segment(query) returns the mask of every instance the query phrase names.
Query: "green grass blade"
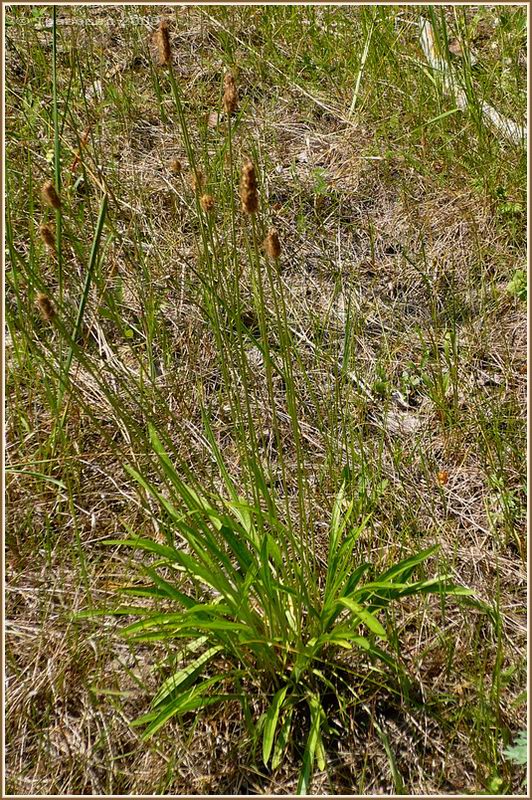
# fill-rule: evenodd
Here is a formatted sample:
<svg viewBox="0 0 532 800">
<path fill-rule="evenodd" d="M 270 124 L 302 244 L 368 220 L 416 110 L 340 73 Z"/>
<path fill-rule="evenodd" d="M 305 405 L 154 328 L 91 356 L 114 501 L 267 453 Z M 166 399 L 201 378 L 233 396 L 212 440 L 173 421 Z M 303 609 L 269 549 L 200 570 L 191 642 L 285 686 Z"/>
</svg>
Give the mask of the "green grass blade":
<svg viewBox="0 0 532 800">
<path fill-rule="evenodd" d="M 98 258 L 100 243 L 107 212 L 108 200 L 107 195 L 103 195 L 96 227 L 94 235 L 83 289 L 78 309 L 76 320 L 72 337 L 72 342 L 67 353 L 63 375 L 62 386 L 65 387 L 73 360 L 74 350 L 74 345 L 77 341 L 81 330 L 85 309 L 87 303 L 92 280 L 93 272 Z"/>
</svg>

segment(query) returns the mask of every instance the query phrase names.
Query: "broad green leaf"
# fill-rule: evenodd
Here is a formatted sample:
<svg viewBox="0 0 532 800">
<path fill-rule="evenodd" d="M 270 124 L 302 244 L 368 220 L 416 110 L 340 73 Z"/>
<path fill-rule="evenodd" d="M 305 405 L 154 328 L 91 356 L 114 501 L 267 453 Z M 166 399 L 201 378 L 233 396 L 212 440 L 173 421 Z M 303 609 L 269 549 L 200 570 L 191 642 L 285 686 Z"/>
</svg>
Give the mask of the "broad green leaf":
<svg viewBox="0 0 532 800">
<path fill-rule="evenodd" d="M 401 561 L 378 577 L 378 581 L 389 580 L 416 566 L 426 560 L 432 555 L 439 550 L 440 546 L 438 545 L 434 545 Z"/>
<path fill-rule="evenodd" d="M 399 592 L 399 597 L 403 597 L 414 594 L 433 593 L 438 593 L 446 595 L 470 595 L 474 594 L 473 590 L 447 581 L 450 576 L 443 576 L 410 584 Z"/>
<path fill-rule="evenodd" d="M 145 479 L 134 468 L 129 465 L 125 465 L 126 470 L 145 490 L 149 494 L 153 497 L 158 500 L 159 504 L 163 506 L 169 515 L 174 520 L 179 520 L 181 516 L 175 508 L 156 487 Z"/>
<path fill-rule="evenodd" d="M 272 770 L 276 770 L 281 762 L 282 757 L 286 749 L 288 742 L 291 728 L 293 713 L 293 708 L 288 709 L 279 729 L 279 733 L 276 740 L 272 757 L 271 768 Z"/>
<path fill-rule="evenodd" d="M 171 701 L 153 718 L 153 713 L 144 716 L 135 721 L 138 725 L 143 724 L 150 719 L 150 723 L 142 735 L 143 740 L 149 738 L 174 715 L 204 707 L 220 700 L 220 696 L 205 696 L 205 692 L 213 685 L 222 681 L 227 677 L 224 675 L 218 675 L 203 682 L 190 689 Z"/>
<path fill-rule="evenodd" d="M 324 595 L 324 603 L 322 612 L 320 618 L 325 629 L 329 628 L 338 616 L 341 610 L 338 605 L 337 600 L 337 586 L 342 583 L 344 578 L 338 582 L 336 581 L 330 585 L 326 595 Z M 357 585 L 363 575 L 372 565 L 368 562 L 364 562 L 351 574 L 341 591 L 340 596 L 345 596 L 350 594 Z"/>
<path fill-rule="evenodd" d="M 258 537 L 253 525 L 253 519 L 250 511 L 254 511 L 254 509 L 238 499 L 238 497 L 232 502 L 223 499 L 224 504 L 237 516 L 239 522 L 246 532 L 248 539 L 253 545 L 256 548 Z"/>
<path fill-rule="evenodd" d="M 127 636 L 131 633 L 135 633 L 139 631 L 159 626 L 161 627 L 166 626 L 175 625 L 182 621 L 186 612 L 175 612 L 171 613 L 165 612 L 157 613 L 151 612 L 142 619 L 135 622 L 129 625 L 121 631 L 122 635 Z"/>
<path fill-rule="evenodd" d="M 187 554 L 176 551 L 174 561 L 184 567 L 191 577 L 198 579 L 206 585 L 227 597 L 229 597 L 234 601 L 236 597 L 235 591 L 231 586 L 226 578 L 218 568 L 215 572 L 210 570 L 209 566 L 205 566 Z"/>
<path fill-rule="evenodd" d="M 318 732 L 316 746 L 316 760 L 318 767 L 321 771 L 325 770 L 326 764 L 326 756 L 320 729 Z"/>
<path fill-rule="evenodd" d="M 394 589 L 400 590 L 409 586 L 409 584 L 403 582 L 399 583 L 395 583 L 391 581 L 373 581 L 365 584 L 361 588 L 357 589 L 350 594 L 350 596 L 355 597 L 362 592 L 374 593 L 377 594 L 377 590 L 383 589 L 387 590 Z"/>
<path fill-rule="evenodd" d="M 157 543 L 152 540 L 138 537 L 140 538 L 122 539 L 114 539 L 104 540 L 102 544 L 109 546 L 126 546 L 135 549 L 139 549 L 149 551 L 161 556 L 171 562 L 175 562 L 175 558 L 178 552 L 173 548 Z"/>
<path fill-rule="evenodd" d="M 180 591 L 174 586 L 164 579 L 151 567 L 145 567 L 144 569 L 146 573 L 152 578 L 158 589 L 165 593 L 167 597 L 180 603 L 186 608 L 190 608 L 196 605 L 196 601 Z"/>
<path fill-rule="evenodd" d="M 129 585 L 131 586 L 118 587 L 117 591 L 121 594 L 124 594 L 129 596 L 144 597 L 157 597 L 167 599 L 167 595 L 164 591 L 154 586 Z"/>
<path fill-rule="evenodd" d="M 268 542 L 268 552 L 274 563 L 277 568 L 283 568 L 286 558 L 286 557 L 282 552 L 275 538 L 267 533 L 266 535 Z"/>
<path fill-rule="evenodd" d="M 159 705 L 165 698 L 196 673 L 215 655 L 223 649 L 221 644 L 210 648 L 204 653 L 185 667 L 166 679 L 151 703 L 155 706 Z"/>
<path fill-rule="evenodd" d="M 156 454 L 157 455 L 165 473 L 177 490 L 180 496 L 189 508 L 198 508 L 197 504 L 191 504 L 188 492 L 192 491 L 182 482 L 178 475 L 174 465 L 165 450 L 159 438 L 155 428 L 152 424 L 149 424 L 149 429 L 150 441 Z"/>
<path fill-rule="evenodd" d="M 203 408 L 201 413 L 203 423 L 207 436 L 209 442 L 225 484 L 233 501 L 238 501 L 238 496 L 235 485 L 231 478 L 224 461 L 213 431 L 208 416 Z"/>
<path fill-rule="evenodd" d="M 229 526 L 223 525 L 220 532 L 236 557 L 237 560 L 240 567 L 245 571 L 250 567 L 253 561 L 253 557 L 245 545 L 240 535 L 235 533 Z"/>
<path fill-rule="evenodd" d="M 373 632 L 382 638 L 387 639 L 386 631 L 378 620 L 368 611 L 356 602 L 350 598 L 343 597 L 338 599 L 338 603 L 346 607 L 350 610 Z"/>
<path fill-rule="evenodd" d="M 363 636 L 356 635 L 352 632 L 333 632 L 320 637 L 319 642 L 321 644 L 327 644 L 336 645 L 346 649 L 352 649 L 353 644 L 365 650 L 369 650 L 371 646 L 370 642 Z"/>
<path fill-rule="evenodd" d="M 67 488 L 63 482 L 59 480 L 42 473 L 36 471 L 13 468 L 14 467 L 5 467 L 5 474 L 11 474 L 28 475 L 50 483 L 59 487 L 64 490 Z"/>
<path fill-rule="evenodd" d="M 279 592 L 290 595 L 292 597 L 298 598 L 298 594 L 296 590 L 290 587 L 284 585 L 276 581 L 272 581 L 272 587 L 276 589 Z"/>
<path fill-rule="evenodd" d="M 263 747 L 262 752 L 264 764 L 267 766 L 271 751 L 280 710 L 286 695 L 288 685 L 285 686 L 278 690 L 274 697 L 266 715 L 263 738 Z"/>
<path fill-rule="evenodd" d="M 307 701 L 309 706 L 311 720 L 310 721 L 310 730 L 303 758 L 303 764 L 298 783 L 297 792 L 298 795 L 305 795 L 309 794 L 309 790 L 316 750 L 320 736 L 320 730 L 322 719 L 323 711 L 320 703 L 316 696 L 312 695 Z"/>
<path fill-rule="evenodd" d="M 124 606 L 111 609 L 99 609 L 85 610 L 72 614 L 71 619 L 75 620 L 80 619 L 88 619 L 99 616 L 114 616 L 116 615 L 129 616 L 150 615 L 152 612 L 147 608 L 131 606 Z"/>
<path fill-rule="evenodd" d="M 205 697 L 201 695 L 197 695 L 175 703 L 173 707 L 166 710 L 165 714 L 160 714 L 145 730 L 142 735 L 142 739 L 148 739 L 162 727 L 169 719 L 177 714 L 185 714 L 189 711 L 194 711 L 200 708 L 204 708 L 226 699 L 226 695 L 216 695 L 209 697 Z"/>
</svg>

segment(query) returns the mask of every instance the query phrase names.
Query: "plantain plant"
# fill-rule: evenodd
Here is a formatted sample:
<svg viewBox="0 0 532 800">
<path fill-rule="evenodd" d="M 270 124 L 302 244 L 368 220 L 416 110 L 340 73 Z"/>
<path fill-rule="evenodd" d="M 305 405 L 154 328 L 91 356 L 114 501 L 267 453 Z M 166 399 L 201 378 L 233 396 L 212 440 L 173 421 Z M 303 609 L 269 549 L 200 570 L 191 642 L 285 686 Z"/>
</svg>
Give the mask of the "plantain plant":
<svg viewBox="0 0 532 800">
<path fill-rule="evenodd" d="M 128 472 L 167 512 L 169 524 L 166 545 L 144 537 L 107 541 L 108 545 L 131 547 L 155 558 L 155 562 L 140 567 L 149 584 L 126 586 L 122 591 L 129 595 L 169 601 L 173 609 L 164 611 L 130 606 L 114 610 L 140 617 L 122 631 L 131 642 L 177 641 L 186 665 L 166 679 L 153 699 L 150 711 L 132 723 L 144 727 L 143 737 L 151 737 L 172 717 L 202 709 L 213 703 L 239 698 L 249 718 L 249 696 L 241 687 L 258 686 L 272 700 L 253 728 L 261 743 L 263 764 L 276 768 L 287 751 L 297 709 L 307 707 L 308 730 L 297 792 L 307 794 L 315 762 L 323 770 L 326 762 L 323 734 L 327 729 L 327 715 L 321 697 L 337 690 L 330 677 L 342 673 L 337 654 L 356 647 L 376 669 L 388 669 L 396 674 L 402 670 L 399 660 L 383 648 L 389 633 L 384 612 L 390 603 L 415 594 L 470 594 L 468 590 L 449 581 L 446 575 L 414 581 L 413 571 L 439 549 L 436 545 L 411 555 L 371 580 L 372 564 L 353 562 L 356 543 L 369 518 L 354 520 L 354 502 L 347 499 L 342 485 L 335 499 L 328 535 L 328 550 L 325 570 L 307 551 L 305 531 L 297 538 L 279 517 L 240 498 L 208 426 L 209 439 L 222 476 L 227 496 L 214 497 L 183 482 L 154 429 L 150 433 L 152 446 L 171 492 L 164 493 L 136 470 L 128 466 Z M 319 571 L 326 572 L 320 582 Z"/>
</svg>

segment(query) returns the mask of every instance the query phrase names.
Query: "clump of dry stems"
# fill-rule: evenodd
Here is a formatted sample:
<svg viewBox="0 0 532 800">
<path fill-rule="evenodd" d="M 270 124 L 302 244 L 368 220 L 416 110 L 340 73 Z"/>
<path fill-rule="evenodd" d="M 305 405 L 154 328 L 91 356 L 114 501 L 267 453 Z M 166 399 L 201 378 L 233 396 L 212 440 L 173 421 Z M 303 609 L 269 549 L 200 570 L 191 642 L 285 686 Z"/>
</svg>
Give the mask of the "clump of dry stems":
<svg viewBox="0 0 532 800">
<path fill-rule="evenodd" d="M 240 190 L 241 206 L 243 211 L 248 214 L 254 214 L 258 208 L 258 192 L 255 168 L 251 160 L 247 160 L 244 164 L 242 168 L 240 184 Z"/>
<path fill-rule="evenodd" d="M 61 202 L 53 183 L 50 179 L 42 185 L 41 192 L 41 196 L 43 203 L 56 210 L 61 209 Z"/>
</svg>

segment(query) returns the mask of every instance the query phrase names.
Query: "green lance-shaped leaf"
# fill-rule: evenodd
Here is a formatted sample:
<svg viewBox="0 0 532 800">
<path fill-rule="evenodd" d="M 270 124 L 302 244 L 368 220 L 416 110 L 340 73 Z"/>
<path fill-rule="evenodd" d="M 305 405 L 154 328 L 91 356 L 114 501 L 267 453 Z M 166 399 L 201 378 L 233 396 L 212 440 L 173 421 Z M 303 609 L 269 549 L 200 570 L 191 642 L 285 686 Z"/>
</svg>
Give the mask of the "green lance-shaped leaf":
<svg viewBox="0 0 532 800">
<path fill-rule="evenodd" d="M 216 653 L 223 649 L 221 645 L 210 648 L 195 660 L 165 680 L 152 702 L 153 706 L 157 706 L 186 681 L 198 673 L 207 662 L 213 658 Z"/>
<path fill-rule="evenodd" d="M 381 624 L 370 612 L 366 610 L 359 604 L 350 598 L 344 597 L 338 599 L 338 603 L 346 607 L 350 610 L 373 632 L 382 638 L 386 638 L 386 632 Z"/>
<path fill-rule="evenodd" d="M 271 765 L 272 770 L 276 770 L 280 764 L 288 743 L 292 723 L 293 713 L 293 708 L 291 708 L 286 711 L 286 715 L 280 726 L 279 734 L 278 734 L 273 753 Z"/>
<path fill-rule="evenodd" d="M 315 756 L 318 748 L 320 751 L 320 763 L 322 759 L 322 747 L 320 730 L 322 721 L 324 714 L 321 704 L 316 696 L 312 695 L 308 700 L 311 720 L 310 725 L 310 730 L 303 758 L 303 766 L 299 778 L 297 790 L 297 795 L 307 795 L 310 784 Z"/>
<path fill-rule="evenodd" d="M 267 765 L 269 760 L 273 744 L 279 714 L 288 689 L 288 685 L 285 686 L 278 690 L 274 697 L 266 715 L 263 738 L 263 748 L 262 752 L 264 764 Z"/>
</svg>

